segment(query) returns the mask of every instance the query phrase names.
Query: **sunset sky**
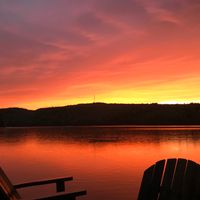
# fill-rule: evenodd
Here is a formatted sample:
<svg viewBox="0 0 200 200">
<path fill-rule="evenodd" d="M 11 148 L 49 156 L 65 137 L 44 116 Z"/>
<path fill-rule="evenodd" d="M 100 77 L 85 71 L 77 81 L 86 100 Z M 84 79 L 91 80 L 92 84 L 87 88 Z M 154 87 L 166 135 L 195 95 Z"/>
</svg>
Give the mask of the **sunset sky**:
<svg viewBox="0 0 200 200">
<path fill-rule="evenodd" d="M 18 1 L 0 0 L 0 107 L 23 107 L 33 109 L 41 107 L 54 106 L 93 102 L 94 95 L 97 102 L 130 103 L 179 103 L 200 102 L 200 0 L 194 0 L 22 0 Z"/>
</svg>

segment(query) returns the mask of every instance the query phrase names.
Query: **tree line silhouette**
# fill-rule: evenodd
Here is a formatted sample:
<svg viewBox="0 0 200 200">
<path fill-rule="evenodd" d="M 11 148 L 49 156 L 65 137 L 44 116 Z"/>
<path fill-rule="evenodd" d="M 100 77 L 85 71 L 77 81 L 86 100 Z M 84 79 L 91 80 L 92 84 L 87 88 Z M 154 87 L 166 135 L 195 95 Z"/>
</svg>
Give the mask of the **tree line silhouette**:
<svg viewBox="0 0 200 200">
<path fill-rule="evenodd" d="M 0 127 L 10 127 L 33 126 L 67 126 L 90 125 L 200 125 L 200 104 L 187 104 L 179 105 L 181 104 L 171 105 L 149 104 L 114 104 L 96 103 L 91 104 L 83 104 L 68 106 L 61 107 L 43 108 L 36 110 L 30 110 L 18 108 L 14 108 L 0 109 Z"/>
</svg>

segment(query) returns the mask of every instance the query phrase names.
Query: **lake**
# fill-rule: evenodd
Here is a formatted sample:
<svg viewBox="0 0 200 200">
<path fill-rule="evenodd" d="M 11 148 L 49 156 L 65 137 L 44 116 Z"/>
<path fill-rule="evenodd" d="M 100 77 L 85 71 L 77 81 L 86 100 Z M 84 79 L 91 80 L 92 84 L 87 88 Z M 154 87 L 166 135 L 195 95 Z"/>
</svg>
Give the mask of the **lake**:
<svg viewBox="0 0 200 200">
<path fill-rule="evenodd" d="M 196 126 L 167 126 L 151 127 L 143 126 L 116 126 L 111 127 L 57 127 L 35 128 L 0 128 L 0 150 L 1 166 L 14 184 L 44 179 L 70 176 L 74 176 L 74 181 L 67 183 L 67 190 L 71 192 L 87 189 L 88 195 L 76 199 L 89 200 L 136 200 L 144 170 L 159 160 L 167 158 L 175 158 L 180 157 L 190 159 L 200 163 L 200 127 Z M 37 187 L 27 189 L 19 190 L 20 193 L 24 198 L 29 200 L 41 196 L 48 196 L 55 193 L 55 189 L 53 185 Z"/>
</svg>

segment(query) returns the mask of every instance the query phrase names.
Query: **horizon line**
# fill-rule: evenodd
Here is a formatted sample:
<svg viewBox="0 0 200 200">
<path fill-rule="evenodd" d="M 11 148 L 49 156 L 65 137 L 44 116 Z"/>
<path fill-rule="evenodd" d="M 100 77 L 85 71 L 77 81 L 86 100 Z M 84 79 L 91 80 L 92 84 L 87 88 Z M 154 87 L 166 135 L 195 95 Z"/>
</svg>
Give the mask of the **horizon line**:
<svg viewBox="0 0 200 200">
<path fill-rule="evenodd" d="M 114 103 L 98 102 L 92 102 L 90 103 L 80 103 L 74 104 L 62 105 L 54 106 L 44 107 L 40 107 L 33 109 L 29 109 L 29 108 L 13 106 L 7 107 L 0 107 L 0 110 L 5 109 L 22 109 L 26 110 L 35 111 L 40 109 L 57 108 L 72 106 L 84 105 L 99 104 L 105 104 L 112 105 L 110 104 L 126 105 L 150 105 L 154 104 L 161 105 L 184 105 L 199 104 L 200 106 L 200 102 L 167 102 L 169 103 L 165 102 L 158 102 L 160 103 L 156 102 L 148 103 L 147 102 L 143 103 Z"/>
</svg>

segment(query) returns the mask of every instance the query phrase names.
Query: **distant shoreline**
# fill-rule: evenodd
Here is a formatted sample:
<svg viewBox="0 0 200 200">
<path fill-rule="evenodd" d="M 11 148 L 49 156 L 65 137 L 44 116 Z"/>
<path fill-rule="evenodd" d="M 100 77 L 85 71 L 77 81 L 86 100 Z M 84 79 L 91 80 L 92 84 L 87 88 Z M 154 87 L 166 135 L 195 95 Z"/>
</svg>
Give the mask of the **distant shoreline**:
<svg viewBox="0 0 200 200">
<path fill-rule="evenodd" d="M 200 130 L 200 125 L 164 125 L 166 126 L 160 125 L 154 125 L 150 126 L 144 125 L 96 125 L 81 125 L 83 126 L 76 125 L 78 126 L 74 125 L 76 126 L 16 126 L 4 127 L 0 127 L 0 129 L 5 129 L 3 128 L 10 129 L 24 129 L 29 128 L 38 129 L 42 128 L 46 129 L 51 128 L 88 128 L 98 128 L 118 129 L 123 128 L 121 129 L 128 128 L 126 129 L 141 130 Z"/>
<path fill-rule="evenodd" d="M 50 108 L 43 108 L 36 110 L 29 110 L 18 108 L 14 108 L 0 109 L 0 127 L 32 127 L 71 126 L 92 126 L 117 127 L 133 127 L 138 128 L 146 126 L 146 128 L 151 128 L 160 126 L 162 128 L 171 126 L 171 128 L 176 127 L 189 127 L 198 128 L 200 125 L 200 104 L 178 104 L 174 105 L 160 104 L 114 104 L 96 103 L 91 104 L 81 104 L 77 105 L 60 107 Z"/>
</svg>

